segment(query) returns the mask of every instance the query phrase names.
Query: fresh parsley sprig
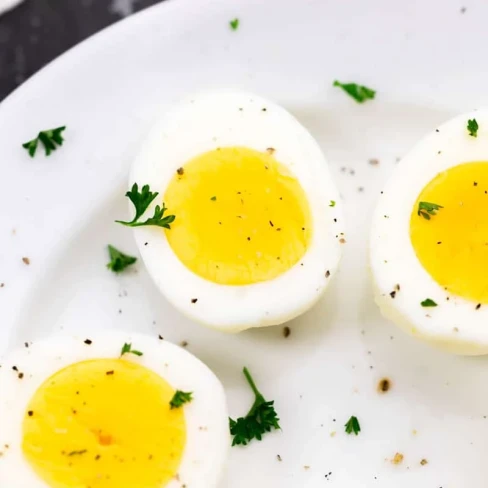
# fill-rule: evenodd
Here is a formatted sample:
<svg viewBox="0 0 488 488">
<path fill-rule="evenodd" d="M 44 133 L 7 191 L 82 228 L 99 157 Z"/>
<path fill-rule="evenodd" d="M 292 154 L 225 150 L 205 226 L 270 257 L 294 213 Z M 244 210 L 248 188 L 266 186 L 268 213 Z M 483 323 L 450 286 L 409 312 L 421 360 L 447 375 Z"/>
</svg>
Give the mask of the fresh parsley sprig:
<svg viewBox="0 0 488 488">
<path fill-rule="evenodd" d="M 435 216 L 438 210 L 443 208 L 443 206 L 434 203 L 424 202 L 419 202 L 418 209 L 418 215 L 421 216 L 427 220 L 431 220 L 431 216 Z"/>
<path fill-rule="evenodd" d="M 130 256 L 123 253 L 111 245 L 108 245 L 108 249 L 111 262 L 107 263 L 107 268 L 111 270 L 115 273 L 121 272 L 129 266 L 133 264 L 137 261 L 137 257 Z"/>
<path fill-rule="evenodd" d="M 376 91 L 369 88 L 365 86 L 354 83 L 343 83 L 335 80 L 333 84 L 334 87 L 339 87 L 342 89 L 355 100 L 359 103 L 363 103 L 370 99 L 375 99 Z"/>
<path fill-rule="evenodd" d="M 477 133 L 479 128 L 479 126 L 476 120 L 477 119 L 469 119 L 467 123 L 467 129 L 469 133 L 469 135 L 473 137 L 477 137 Z"/>
<path fill-rule="evenodd" d="M 193 392 L 186 392 L 179 390 L 177 390 L 174 395 L 170 402 L 170 409 L 180 408 L 182 406 L 186 403 L 192 402 L 193 398 Z"/>
<path fill-rule="evenodd" d="M 132 221 L 126 221 L 116 220 L 116 222 L 126 226 L 134 227 L 143 226 L 156 226 L 171 229 L 170 225 L 175 219 L 174 215 L 164 215 L 167 209 L 164 203 L 161 208 L 159 205 L 156 206 L 152 217 L 143 222 L 139 222 L 139 220 L 153 201 L 158 196 L 158 192 L 151 192 L 149 185 L 144 185 L 139 193 L 138 183 L 134 183 L 131 190 L 126 192 L 125 196 L 128 197 L 135 207 L 135 215 Z"/>
<path fill-rule="evenodd" d="M 237 30 L 239 26 L 239 20 L 237 17 L 229 22 L 229 27 L 230 25 L 231 30 Z"/>
<path fill-rule="evenodd" d="M 274 401 L 267 401 L 257 388 L 247 368 L 243 368 L 243 373 L 255 396 L 254 402 L 251 408 L 245 417 L 238 418 L 237 420 L 229 419 L 230 428 L 230 432 L 233 437 L 232 446 L 239 445 L 246 445 L 254 439 L 261 440 L 263 435 L 273 429 L 280 429 L 279 419 L 274 408 Z"/>
<path fill-rule="evenodd" d="M 132 344 L 130 343 L 124 343 L 124 344 L 121 350 L 121 356 L 123 356 L 125 354 L 132 354 L 140 357 L 141 356 L 144 354 L 141 351 L 135 350 L 132 349 Z"/>
<path fill-rule="evenodd" d="M 350 418 L 345 425 L 345 432 L 348 434 L 354 433 L 357 436 L 361 429 L 359 422 L 356 416 L 351 416 Z"/>
<path fill-rule="evenodd" d="M 35 156 L 39 142 L 41 142 L 44 147 L 46 156 L 50 156 L 51 152 L 57 149 L 57 146 L 61 146 L 64 141 L 62 133 L 66 128 L 66 126 L 56 128 L 39 132 L 38 136 L 34 139 L 23 144 L 22 143 L 22 147 L 26 149 L 31 157 Z"/>
</svg>

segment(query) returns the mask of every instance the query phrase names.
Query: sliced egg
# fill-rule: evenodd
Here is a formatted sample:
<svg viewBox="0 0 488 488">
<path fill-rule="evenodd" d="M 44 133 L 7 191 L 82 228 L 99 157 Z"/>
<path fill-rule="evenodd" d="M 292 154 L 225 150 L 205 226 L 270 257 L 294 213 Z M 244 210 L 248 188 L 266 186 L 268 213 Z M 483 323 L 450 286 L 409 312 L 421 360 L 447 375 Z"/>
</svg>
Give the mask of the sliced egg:
<svg viewBox="0 0 488 488">
<path fill-rule="evenodd" d="M 185 350 L 159 339 L 143 335 L 106 332 L 83 337 L 55 337 L 32 344 L 11 353 L 1 361 L 0 378 L 0 486 L 16 488 L 181 488 L 185 487 L 204 488 L 217 486 L 230 443 L 225 396 L 221 384 L 206 366 Z"/>
<path fill-rule="evenodd" d="M 376 300 L 385 316 L 415 336 L 454 353 L 474 355 L 488 353 L 488 279 L 486 273 L 488 262 L 488 111 L 479 111 L 454 118 L 429 134 L 403 159 L 380 197 L 373 220 L 370 253 Z"/>
<path fill-rule="evenodd" d="M 176 217 L 170 228 L 140 227 L 135 229 L 136 239 L 146 266 L 155 283 L 171 303 L 187 316 L 212 327 L 235 332 L 248 328 L 280 324 L 302 314 L 315 303 L 326 289 L 339 264 L 342 245 L 345 241 L 340 198 L 319 146 L 303 126 L 284 109 L 265 99 L 246 93 L 227 92 L 206 94 L 189 99 L 171 111 L 154 127 L 133 165 L 129 184 L 147 185 L 159 194 L 146 215 L 152 215 L 155 206 L 165 204 L 168 213 Z"/>
</svg>

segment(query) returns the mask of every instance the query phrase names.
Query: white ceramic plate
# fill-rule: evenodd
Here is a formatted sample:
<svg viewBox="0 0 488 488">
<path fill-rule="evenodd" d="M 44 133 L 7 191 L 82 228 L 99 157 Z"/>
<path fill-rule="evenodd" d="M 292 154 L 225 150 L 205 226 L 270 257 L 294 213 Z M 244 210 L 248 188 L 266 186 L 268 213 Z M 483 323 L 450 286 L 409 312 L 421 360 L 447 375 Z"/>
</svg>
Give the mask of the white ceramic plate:
<svg viewBox="0 0 488 488">
<path fill-rule="evenodd" d="M 443 0 L 427 2 L 289 0 L 172 0 L 106 30 L 66 54 L 22 86 L 0 106 L 0 283 L 0 349 L 55 333 L 117 327 L 160 335 L 174 342 L 188 341 L 188 349 L 208 364 L 220 377 L 227 390 L 232 416 L 244 414 L 252 397 L 240 372 L 244 365 L 249 366 L 266 396 L 275 401 L 284 429 L 244 448 L 233 448 L 222 488 L 267 487 L 355 487 L 485 488 L 488 471 L 486 460 L 488 428 L 487 359 L 453 357 L 419 344 L 382 319 L 373 301 L 366 260 L 369 221 L 376 197 L 399 157 L 425 132 L 457 112 L 484 105 L 488 100 L 486 58 L 488 3 L 471 0 L 463 14 L 459 1 Z M 348 235 L 341 271 L 325 299 L 308 314 L 290 323 L 291 335 L 285 340 L 281 327 L 250 331 L 234 336 L 205 329 L 183 318 L 162 299 L 141 264 L 119 278 L 106 269 L 108 242 L 132 254 L 137 253 L 131 231 L 112 222 L 126 215 L 125 189 L 129 165 L 152 123 L 169 104 L 192 92 L 221 86 L 247 89 L 274 99 L 295 114 L 317 138 L 330 161 L 346 205 Z M 49 157 L 30 159 L 20 145 L 40 130 L 67 124 L 65 145 Z M 361 106 L 330 85 L 335 78 L 363 83 L 378 90 L 377 100 Z M 359 418 L 362 430 L 358 437 L 345 435 L 343 425 L 352 414 Z M 386 395 L 379 395 L 375 387 L 382 376 L 392 379 L 393 387 Z M 239 16 L 240 29 L 231 32 L 228 22 Z M 397 451 L 405 456 L 398 466 L 390 462 Z M 381 162 L 376 166 L 367 163 L 371 157 Z"/>
</svg>

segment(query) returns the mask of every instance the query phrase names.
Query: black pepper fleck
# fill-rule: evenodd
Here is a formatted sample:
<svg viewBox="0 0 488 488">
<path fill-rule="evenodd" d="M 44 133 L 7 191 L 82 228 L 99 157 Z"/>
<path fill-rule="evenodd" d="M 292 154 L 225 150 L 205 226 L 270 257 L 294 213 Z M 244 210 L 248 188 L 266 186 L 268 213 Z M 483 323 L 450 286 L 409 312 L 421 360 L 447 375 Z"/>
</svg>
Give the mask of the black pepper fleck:
<svg viewBox="0 0 488 488">
<path fill-rule="evenodd" d="M 388 378 L 384 378 L 379 381 L 377 389 L 379 393 L 385 393 L 389 391 L 391 387 L 391 382 Z"/>
<path fill-rule="evenodd" d="M 91 345 L 92 344 L 92 340 L 88 339 L 87 339 L 83 342 L 87 345 Z"/>
<path fill-rule="evenodd" d="M 197 303 L 198 299 L 196 298 L 192 298 L 191 301 L 192 305 L 193 304 Z"/>
</svg>

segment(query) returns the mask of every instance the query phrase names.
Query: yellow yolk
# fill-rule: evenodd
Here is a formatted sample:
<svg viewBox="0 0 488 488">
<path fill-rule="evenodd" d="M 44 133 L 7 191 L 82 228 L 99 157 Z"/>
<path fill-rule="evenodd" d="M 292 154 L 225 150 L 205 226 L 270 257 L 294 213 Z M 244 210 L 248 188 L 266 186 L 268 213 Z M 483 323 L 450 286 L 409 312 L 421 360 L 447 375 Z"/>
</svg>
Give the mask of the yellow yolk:
<svg viewBox="0 0 488 488">
<path fill-rule="evenodd" d="M 306 252 L 311 238 L 311 214 L 306 196 L 298 180 L 281 164 L 273 157 L 271 148 L 266 153 L 242 147 L 228 147 L 207 152 L 193 159 L 178 170 L 167 188 L 164 200 L 169 212 L 177 217 L 171 229 L 166 231 L 168 242 L 177 256 L 191 271 L 212 282 L 228 285 L 245 285 L 273 279 L 294 266 Z"/>
<path fill-rule="evenodd" d="M 40 478 L 53 488 L 160 488 L 166 485 L 177 473 L 186 441 L 186 427 L 183 408 L 170 409 L 170 402 L 175 392 L 167 382 L 151 370 L 137 364 L 120 359 L 96 359 L 73 364 L 58 372 L 41 385 L 28 405 L 23 426 L 23 452 L 27 460 Z"/>
<path fill-rule="evenodd" d="M 423 266 L 436 282 L 451 293 L 478 303 L 488 304 L 488 282 L 487 278 L 488 256 L 488 162 L 470 162 L 453 167 L 437 175 L 420 193 L 411 215 L 410 226 L 411 241 L 418 258 Z M 442 206 L 433 215 L 425 210 L 421 211 L 428 219 L 418 213 L 420 201 Z"/>
</svg>

